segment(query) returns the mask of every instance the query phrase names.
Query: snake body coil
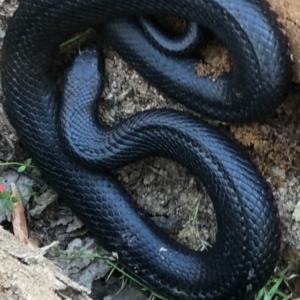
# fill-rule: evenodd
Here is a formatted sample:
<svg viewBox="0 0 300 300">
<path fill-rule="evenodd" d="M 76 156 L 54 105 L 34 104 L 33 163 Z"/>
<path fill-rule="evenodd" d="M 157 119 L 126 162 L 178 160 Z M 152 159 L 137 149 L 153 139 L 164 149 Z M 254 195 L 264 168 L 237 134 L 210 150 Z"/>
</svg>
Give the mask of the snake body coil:
<svg viewBox="0 0 300 300">
<path fill-rule="evenodd" d="M 280 104 L 287 95 L 292 76 L 291 63 L 287 39 L 277 22 L 275 15 L 264 1 L 252 0 L 151 0 L 23 0 L 10 21 L 2 50 L 2 83 L 5 100 L 5 108 L 11 122 L 42 173 L 52 186 L 95 235 L 99 236 L 108 250 L 117 252 L 121 263 L 148 285 L 171 299 L 243 299 L 252 295 L 262 286 L 272 273 L 278 256 L 280 239 L 278 212 L 268 186 L 239 148 L 233 142 L 211 126 L 190 115 L 172 110 L 151 110 L 140 113 L 109 129 L 103 128 L 90 118 L 92 102 L 86 98 L 93 88 L 96 96 L 101 77 L 90 50 L 83 51 L 75 60 L 72 70 L 80 70 L 73 75 L 82 83 L 91 84 L 88 88 L 81 87 L 83 101 L 78 98 L 78 104 L 85 107 L 79 113 L 75 103 L 64 102 L 61 107 L 61 92 L 51 71 L 52 63 L 58 53 L 59 45 L 73 34 L 94 26 L 101 27 L 105 36 L 122 57 L 148 80 L 172 98 L 205 115 L 219 120 L 237 122 L 250 121 L 266 115 Z M 216 242 L 209 251 L 199 253 L 181 246 L 154 225 L 135 207 L 127 193 L 107 171 L 149 155 L 157 155 L 172 158 L 185 166 L 203 183 L 213 202 L 217 218 L 218 231 Z M 216 33 L 230 50 L 235 63 L 233 73 L 222 75 L 215 83 L 208 77 L 199 78 L 194 71 L 195 61 L 166 55 L 149 42 L 132 17 L 146 15 L 173 14 L 198 23 Z M 67 126 L 75 107 L 76 115 L 71 129 Z M 75 81 L 71 80 L 67 87 L 70 94 Z M 100 173 L 94 169 L 94 163 L 101 167 Z M 91 80 L 95 75 L 97 79 L 94 86 Z M 80 124 L 89 127 L 82 131 Z M 68 99 L 69 94 L 64 91 L 64 96 Z"/>
</svg>

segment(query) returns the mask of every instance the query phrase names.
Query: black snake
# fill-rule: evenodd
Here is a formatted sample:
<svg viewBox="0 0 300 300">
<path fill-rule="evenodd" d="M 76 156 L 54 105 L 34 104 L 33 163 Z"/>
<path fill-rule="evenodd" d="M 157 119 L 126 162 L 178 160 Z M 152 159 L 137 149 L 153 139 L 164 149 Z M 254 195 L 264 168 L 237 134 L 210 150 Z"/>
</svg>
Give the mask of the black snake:
<svg viewBox="0 0 300 300">
<path fill-rule="evenodd" d="M 265 116 L 280 105 L 287 95 L 292 77 L 291 59 L 287 39 L 273 12 L 265 1 L 255 0 L 29 0 L 23 0 L 9 23 L 3 45 L 1 74 L 6 110 L 11 122 L 42 173 L 52 186 L 95 235 L 99 236 L 107 249 L 118 253 L 119 261 L 142 281 L 170 299 L 243 299 L 252 295 L 263 285 L 272 273 L 278 257 L 280 238 L 278 211 L 269 187 L 237 145 L 214 128 L 189 114 L 167 109 L 151 110 L 139 113 L 111 128 L 100 126 L 93 118 L 96 105 L 84 97 L 99 95 L 103 73 L 98 73 L 97 64 L 103 69 L 102 60 L 98 62 L 93 50 L 82 50 L 69 73 L 83 85 L 72 94 L 74 81 L 66 79 L 68 91 L 60 89 L 52 71 L 53 62 L 59 50 L 59 45 L 73 34 L 91 27 L 97 27 L 121 56 L 145 78 L 173 99 L 206 116 L 227 122 L 248 122 Z M 216 242 L 210 250 L 198 253 L 179 245 L 151 222 L 137 209 L 126 192 L 110 174 L 109 170 L 150 155 L 157 155 L 171 158 L 184 165 L 203 183 L 213 202 L 217 218 L 218 231 Z M 195 60 L 163 53 L 149 42 L 135 17 L 162 14 L 176 15 L 207 28 L 218 36 L 229 50 L 234 60 L 234 71 L 220 76 L 214 83 L 208 75 L 200 78 L 195 72 Z M 74 96 L 76 105 L 67 101 L 69 96 Z M 65 99 L 61 111 L 61 91 Z M 67 125 L 74 112 L 76 117 Z M 77 68 L 82 71 L 71 74 Z"/>
</svg>

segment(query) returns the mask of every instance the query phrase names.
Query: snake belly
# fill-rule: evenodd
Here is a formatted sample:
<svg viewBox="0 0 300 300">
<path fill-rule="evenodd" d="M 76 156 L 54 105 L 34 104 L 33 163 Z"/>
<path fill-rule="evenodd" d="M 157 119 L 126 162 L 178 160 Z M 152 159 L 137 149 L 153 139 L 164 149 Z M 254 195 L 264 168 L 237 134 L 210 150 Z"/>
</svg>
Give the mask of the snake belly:
<svg viewBox="0 0 300 300">
<path fill-rule="evenodd" d="M 188 114 L 170 110 L 149 110 L 131 117 L 105 133 L 102 145 L 108 156 L 102 159 L 108 163 L 99 171 L 80 161 L 82 152 L 70 156 L 60 138 L 59 114 L 61 93 L 51 72 L 52 64 L 59 50 L 59 45 L 73 34 L 94 26 L 102 26 L 106 37 L 123 58 L 149 81 L 175 100 L 209 117 L 232 122 L 246 122 L 265 116 L 282 103 L 288 92 L 292 74 L 291 60 L 286 36 L 266 2 L 255 0 L 226 1 L 216 0 L 152 0 L 23 0 L 9 23 L 2 50 L 2 67 L 1 71 L 6 113 L 26 148 L 49 183 L 96 236 L 100 238 L 106 248 L 117 253 L 121 263 L 143 282 L 170 299 L 247 299 L 264 284 L 271 274 L 277 261 L 280 244 L 280 235 L 278 213 L 272 194 L 267 184 L 238 146 L 212 126 Z M 216 242 L 210 250 L 203 252 L 193 251 L 177 243 L 156 226 L 138 210 L 125 190 L 109 172 L 118 157 L 124 164 L 149 155 L 158 155 L 171 158 L 186 166 L 203 184 L 212 200 L 217 218 L 218 231 Z M 148 14 L 173 14 L 198 23 L 216 33 L 229 49 L 234 58 L 235 68 L 233 72 L 223 76 L 213 83 L 208 77 L 198 78 L 193 71 L 193 61 L 169 57 L 149 44 L 131 17 Z"/>
</svg>

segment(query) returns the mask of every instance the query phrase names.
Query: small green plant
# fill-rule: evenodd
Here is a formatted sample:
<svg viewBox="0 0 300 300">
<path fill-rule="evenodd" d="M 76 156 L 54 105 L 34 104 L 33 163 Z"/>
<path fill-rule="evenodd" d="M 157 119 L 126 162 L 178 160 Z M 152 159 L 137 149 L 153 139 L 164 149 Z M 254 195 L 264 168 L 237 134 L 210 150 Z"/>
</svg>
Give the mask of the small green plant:
<svg viewBox="0 0 300 300">
<path fill-rule="evenodd" d="M 150 293 L 149 300 L 153 300 L 157 299 L 164 300 L 168 300 L 168 299 L 158 294 L 149 288 L 138 280 L 132 276 L 122 267 L 116 262 L 115 262 L 113 258 L 109 257 L 102 256 L 91 252 L 83 251 L 72 251 L 70 254 L 69 252 L 66 258 L 65 253 L 65 252 L 62 253 L 64 254 L 59 256 L 62 258 L 68 259 L 87 258 L 93 260 L 101 260 L 106 262 L 111 268 L 111 270 L 108 275 L 106 279 L 107 280 L 110 278 L 115 271 L 119 272 L 121 275 L 120 279 L 122 280 L 121 287 L 116 293 L 115 295 L 119 294 L 126 286 L 128 283 L 132 282 L 138 285 L 142 291 L 148 292 Z"/>
<path fill-rule="evenodd" d="M 66 252 L 60 252 L 60 258 L 68 259 L 87 258 L 91 260 L 102 260 L 106 262 L 111 268 L 111 270 L 107 276 L 107 281 L 115 271 L 118 271 L 121 275 L 120 279 L 122 280 L 121 286 L 115 295 L 119 294 L 130 282 L 133 282 L 139 286 L 141 290 L 150 293 L 149 300 L 153 300 L 157 299 L 164 300 L 168 300 L 168 299 L 158 294 L 132 276 L 118 264 L 114 258 L 102 256 L 92 252 L 84 251 L 72 251 L 66 255 Z M 300 300 L 300 298 L 294 299 L 280 290 L 282 284 L 289 269 L 288 267 L 281 272 L 278 277 L 274 277 L 269 280 L 266 284 L 255 296 L 254 300 Z"/>
<path fill-rule="evenodd" d="M 15 204 L 18 200 L 16 197 L 12 196 L 10 192 L 6 190 L 4 185 L 0 183 L 0 210 L 8 210 L 9 212 L 13 212 L 14 208 L 14 202 Z M 27 159 L 24 163 L 14 162 L 2 162 L 1 161 L 0 166 L 10 166 L 10 165 L 14 166 L 18 166 L 18 170 L 17 168 L 18 173 L 20 173 L 24 172 L 27 168 L 27 167 L 31 166 L 32 160 L 33 159 Z"/>
<path fill-rule="evenodd" d="M 29 194 L 34 198 L 35 201 L 40 195 L 41 195 L 48 189 L 48 185 L 46 184 L 42 185 L 38 190 L 36 190 L 31 186 L 28 187 Z"/>
<path fill-rule="evenodd" d="M 198 213 L 199 215 L 200 202 L 198 202 L 192 213 L 192 217 L 191 215 L 189 222 L 191 222 L 193 227 L 197 229 L 198 232 Z M 194 249 L 198 251 L 203 251 L 207 249 L 212 246 L 206 241 L 204 240 L 201 240 L 199 245 Z"/>
<path fill-rule="evenodd" d="M 60 45 L 60 48 L 62 48 L 80 39 L 82 36 L 80 33 L 79 35 L 77 35 L 68 40 L 64 42 Z"/>
<path fill-rule="evenodd" d="M 3 184 L 0 184 L 0 211 L 7 210 L 10 212 L 13 212 L 14 210 L 14 203 L 18 202 L 18 198 L 12 196 L 10 192 L 6 190 Z"/>
<path fill-rule="evenodd" d="M 24 172 L 25 171 L 27 167 L 31 166 L 32 160 L 32 159 L 28 158 L 30 159 L 27 159 L 24 163 L 14 162 L 10 162 L 0 163 L 0 166 L 7 166 L 12 165 L 19 166 L 17 171 L 20 173 Z"/>
<path fill-rule="evenodd" d="M 278 277 L 271 278 L 263 288 L 259 291 L 255 297 L 255 300 L 270 300 L 274 299 L 283 300 L 300 300 L 300 298 L 294 299 L 291 298 L 291 295 L 288 295 L 280 290 L 282 284 L 289 269 L 289 267 L 287 267 L 287 268 L 280 272 Z"/>
<path fill-rule="evenodd" d="M 199 200 L 198 202 L 191 213 L 186 227 L 188 231 L 191 231 L 193 236 L 195 236 L 195 244 L 193 247 L 194 250 L 199 251 L 203 251 L 208 249 L 208 248 L 212 246 L 206 241 L 202 239 L 200 239 L 199 229 L 198 218 L 200 206 L 201 202 Z"/>
</svg>

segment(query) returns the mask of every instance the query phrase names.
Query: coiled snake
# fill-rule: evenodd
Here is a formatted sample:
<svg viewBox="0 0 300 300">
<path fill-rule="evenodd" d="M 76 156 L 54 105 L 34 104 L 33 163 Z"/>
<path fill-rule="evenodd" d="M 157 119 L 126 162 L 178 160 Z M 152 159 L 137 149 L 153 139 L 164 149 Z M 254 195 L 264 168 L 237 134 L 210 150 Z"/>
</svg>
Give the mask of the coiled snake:
<svg viewBox="0 0 300 300">
<path fill-rule="evenodd" d="M 93 104 L 84 97 L 99 94 L 102 70 L 98 73 L 94 50 L 84 50 L 76 59 L 70 74 L 81 83 L 79 95 L 84 99 L 75 105 L 67 101 L 75 81 L 66 79 L 68 92 L 57 87 L 57 78 L 52 76 L 52 65 L 61 44 L 73 34 L 94 26 L 99 28 L 119 54 L 145 78 L 173 99 L 206 116 L 227 122 L 246 122 L 263 117 L 280 105 L 287 95 L 292 75 L 291 61 L 287 39 L 274 14 L 265 1 L 252 0 L 53 0 L 23 0 L 9 23 L 2 50 L 2 82 L 6 111 L 21 140 L 50 184 L 108 249 L 117 252 L 121 263 L 144 282 L 170 299 L 243 299 L 252 295 L 263 285 L 273 271 L 279 251 L 280 239 L 278 212 L 268 186 L 238 146 L 213 127 L 188 114 L 167 109 L 151 110 L 139 113 L 108 130 L 91 118 Z M 157 155 L 171 158 L 182 164 L 203 183 L 213 202 L 217 219 L 218 231 L 216 242 L 208 252 L 196 252 L 179 245 L 149 221 L 135 206 L 126 192 L 110 174 L 109 170 L 150 155 Z M 172 14 L 200 24 L 215 33 L 229 49 L 235 64 L 232 73 L 222 75 L 213 83 L 209 76 L 200 78 L 195 73 L 193 59 L 165 54 L 150 43 L 133 17 L 138 16 Z M 71 111 L 77 114 L 68 127 L 72 115 Z M 60 111 L 62 94 L 66 98 Z M 96 170 L 95 165 L 102 169 Z"/>
</svg>

